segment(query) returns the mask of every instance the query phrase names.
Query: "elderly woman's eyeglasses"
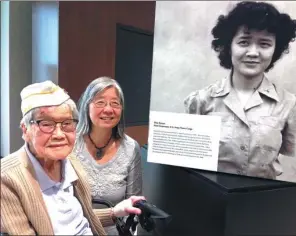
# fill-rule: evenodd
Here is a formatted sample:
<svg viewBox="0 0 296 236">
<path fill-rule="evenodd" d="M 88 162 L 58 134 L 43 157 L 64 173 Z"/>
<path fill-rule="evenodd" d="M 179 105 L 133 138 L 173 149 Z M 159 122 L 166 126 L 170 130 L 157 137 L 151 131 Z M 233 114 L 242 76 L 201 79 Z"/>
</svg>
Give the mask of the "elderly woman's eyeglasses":
<svg viewBox="0 0 296 236">
<path fill-rule="evenodd" d="M 115 108 L 121 108 L 122 106 L 120 102 L 116 100 L 114 101 L 108 101 L 110 102 L 103 100 L 98 100 L 94 102 L 95 107 L 99 108 L 103 108 L 107 106 L 108 103 L 110 107 Z"/>
<path fill-rule="evenodd" d="M 30 123 L 33 124 L 33 123 L 37 124 L 42 132 L 50 134 L 53 133 L 56 128 L 56 125 L 59 123 L 61 124 L 61 130 L 65 132 L 73 132 L 75 131 L 77 126 L 78 120 L 74 119 L 69 119 L 61 122 L 56 122 L 52 120 L 31 120 Z"/>
</svg>

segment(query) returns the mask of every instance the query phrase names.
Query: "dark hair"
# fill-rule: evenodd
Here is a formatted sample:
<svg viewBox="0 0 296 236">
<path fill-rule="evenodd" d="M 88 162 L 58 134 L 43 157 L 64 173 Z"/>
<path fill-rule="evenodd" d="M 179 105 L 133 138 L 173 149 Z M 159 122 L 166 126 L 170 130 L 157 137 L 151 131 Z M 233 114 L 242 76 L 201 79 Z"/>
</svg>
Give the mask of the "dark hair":
<svg viewBox="0 0 296 236">
<path fill-rule="evenodd" d="M 256 2 L 244 1 L 239 3 L 226 15 L 220 15 L 218 18 L 217 23 L 212 30 L 212 34 L 214 38 L 212 41 L 212 47 L 218 54 L 221 66 L 227 69 L 232 69 L 231 53 L 230 51 L 231 43 L 239 27 L 244 26 L 249 30 L 265 30 L 275 35 L 276 41 L 275 50 L 270 64 L 265 71 L 267 71 L 273 67 L 275 62 L 282 56 L 283 52 L 288 53 L 289 43 L 295 40 L 296 35 L 296 20 L 292 20 L 288 14 L 280 13 L 273 5 L 263 2 Z"/>
</svg>

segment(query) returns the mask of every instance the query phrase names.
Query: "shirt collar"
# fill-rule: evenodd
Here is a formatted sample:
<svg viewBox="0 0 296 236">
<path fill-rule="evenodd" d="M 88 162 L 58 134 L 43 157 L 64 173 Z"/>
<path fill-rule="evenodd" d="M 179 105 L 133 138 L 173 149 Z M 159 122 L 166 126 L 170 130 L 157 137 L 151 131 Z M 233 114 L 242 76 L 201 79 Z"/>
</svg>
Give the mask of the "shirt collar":
<svg viewBox="0 0 296 236">
<path fill-rule="evenodd" d="M 218 83 L 213 88 L 211 94 L 212 97 L 218 97 L 223 96 L 229 93 L 233 88 L 231 82 L 231 72 L 228 76 Z M 273 84 L 273 83 L 268 80 L 268 79 L 264 74 L 264 77 L 260 85 L 257 90 L 259 93 L 263 94 L 268 97 L 278 102 L 279 102 L 279 97 Z"/>
<path fill-rule="evenodd" d="M 276 91 L 275 87 L 271 81 L 264 75 L 263 81 L 261 83 L 258 89 L 257 89 L 259 93 L 263 94 L 268 97 L 277 101 L 278 103 L 279 101 L 279 97 L 277 92 Z"/>
<path fill-rule="evenodd" d="M 78 178 L 78 177 L 69 159 L 65 159 L 64 161 L 63 159 L 64 166 L 62 175 L 63 177 L 62 185 L 62 189 L 64 189 L 68 187 L 72 184 L 72 182 L 76 181 Z"/>
<path fill-rule="evenodd" d="M 36 174 L 37 179 L 41 189 L 43 192 L 50 188 L 51 188 L 56 185 L 58 183 L 52 180 L 51 180 L 42 167 L 36 158 L 30 151 L 28 147 L 28 144 L 26 142 L 25 146 L 25 150 L 30 160 L 31 161 Z M 62 160 L 62 179 L 61 188 L 64 189 L 70 186 L 72 182 L 76 181 L 78 178 L 76 173 L 73 167 L 68 159 L 64 159 L 66 160 Z"/>
<path fill-rule="evenodd" d="M 213 86 L 212 88 L 211 95 L 213 97 L 218 97 L 223 96 L 227 94 L 233 89 L 231 83 L 231 74 L 228 75 L 228 76 L 224 78 Z"/>
</svg>

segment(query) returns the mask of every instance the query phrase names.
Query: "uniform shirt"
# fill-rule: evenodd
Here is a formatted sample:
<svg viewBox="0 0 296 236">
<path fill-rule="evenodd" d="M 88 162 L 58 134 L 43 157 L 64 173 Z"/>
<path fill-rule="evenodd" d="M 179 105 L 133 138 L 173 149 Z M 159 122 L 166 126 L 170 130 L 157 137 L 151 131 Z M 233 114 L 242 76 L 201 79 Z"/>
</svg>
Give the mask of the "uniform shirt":
<svg viewBox="0 0 296 236">
<path fill-rule="evenodd" d="M 192 93 L 184 101 L 186 112 L 191 114 L 210 115 L 221 116 L 221 132 L 219 148 L 219 154 L 218 171 L 243 175 L 275 179 L 282 171 L 278 158 L 279 153 L 290 156 L 295 156 L 296 136 L 296 96 L 278 87 L 269 81 L 265 76 L 257 90 L 256 89 L 246 104 L 244 109 L 240 103 L 236 92 L 231 85 L 231 77 L 229 76 L 203 89 Z"/>
<path fill-rule="evenodd" d="M 41 189 L 43 198 L 47 207 L 48 211 L 55 235 L 92 235 L 88 220 L 84 217 L 82 208 L 80 203 L 76 197 L 74 196 L 74 192 L 72 183 L 78 179 L 78 178 L 70 162 L 66 159 L 62 161 L 62 182 L 55 182 L 49 178 L 43 169 L 40 164 L 32 154 L 26 144 L 25 149 L 33 165 L 36 175 L 39 184 Z"/>
</svg>

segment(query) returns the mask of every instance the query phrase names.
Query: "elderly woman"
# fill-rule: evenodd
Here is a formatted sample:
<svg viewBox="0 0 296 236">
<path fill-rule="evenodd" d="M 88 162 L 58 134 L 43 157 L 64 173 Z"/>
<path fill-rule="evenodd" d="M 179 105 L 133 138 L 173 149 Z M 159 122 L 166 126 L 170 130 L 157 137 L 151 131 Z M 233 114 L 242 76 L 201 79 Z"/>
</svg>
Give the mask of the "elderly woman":
<svg viewBox="0 0 296 236">
<path fill-rule="evenodd" d="M 231 70 L 229 76 L 206 88 L 192 93 L 185 100 L 186 111 L 191 114 L 212 115 L 221 116 L 222 122 L 219 155 L 218 171 L 258 177 L 275 179 L 282 171 L 278 158 L 279 153 L 290 156 L 295 156 L 296 136 L 296 96 L 287 91 L 282 89 L 267 78 L 264 72 L 269 71 L 288 48 L 290 42 L 295 39 L 296 27 L 296 21 L 291 19 L 289 15 L 279 12 L 273 5 L 263 2 L 240 2 L 226 15 L 221 15 L 212 31 L 213 38 L 212 47 L 218 54 L 221 66 Z"/>
<path fill-rule="evenodd" d="M 78 114 L 75 104 L 65 91 L 50 81 L 35 83 L 24 88 L 21 93 L 22 102 L 21 107 L 23 117 L 21 121 L 21 127 L 25 144 L 20 150 L 1 159 L 1 232 L 7 233 L 11 235 L 26 235 L 30 234 L 47 235 L 106 235 L 103 226 L 112 225 L 114 217 L 121 217 L 131 213 L 140 214 L 139 209 L 132 207 L 135 201 L 144 198 L 134 196 L 120 203 L 111 209 L 92 210 L 90 190 L 85 178 L 85 174 L 79 160 L 74 156 L 69 156 L 74 146 Z"/>
<path fill-rule="evenodd" d="M 133 195 L 140 195 L 142 192 L 142 178 L 140 149 L 138 143 L 133 139 L 124 133 L 124 118 L 123 114 L 124 108 L 124 96 L 120 85 L 113 79 L 106 77 L 102 77 L 94 80 L 89 84 L 79 101 L 79 123 L 77 129 L 77 140 L 74 153 L 81 161 L 84 168 L 88 174 L 87 177 L 91 187 L 92 198 L 106 200 L 115 205 L 119 202 Z M 104 228 L 109 235 L 117 235 L 118 233 L 115 226 Z"/>
</svg>

